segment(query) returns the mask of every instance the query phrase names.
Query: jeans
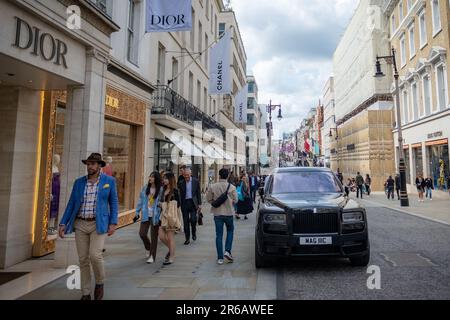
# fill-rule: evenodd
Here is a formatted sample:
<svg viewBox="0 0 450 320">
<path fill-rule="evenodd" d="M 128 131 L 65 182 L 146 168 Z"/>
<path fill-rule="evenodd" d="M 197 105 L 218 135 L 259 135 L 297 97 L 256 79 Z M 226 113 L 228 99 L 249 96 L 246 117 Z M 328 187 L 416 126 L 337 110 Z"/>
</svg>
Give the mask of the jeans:
<svg viewBox="0 0 450 320">
<path fill-rule="evenodd" d="M 159 225 L 154 226 L 152 222 L 150 221 L 145 221 L 147 222 L 142 222 L 140 227 L 139 234 L 139 235 L 143 242 L 146 250 L 149 251 L 151 256 L 155 259 L 156 259 L 157 247 L 158 241 L 158 237 Z M 151 242 L 148 236 L 148 232 L 150 228 L 151 234 Z"/>
<path fill-rule="evenodd" d="M 358 199 L 360 194 L 362 200 L 363 196 L 363 185 L 358 185 L 357 188 L 357 197 Z"/>
<path fill-rule="evenodd" d="M 430 199 L 432 199 L 432 188 L 430 188 L 426 187 L 426 197 Z"/>
<path fill-rule="evenodd" d="M 215 216 L 214 218 L 216 230 L 216 246 L 218 259 L 224 259 L 223 244 L 223 240 L 224 224 L 225 224 L 227 231 L 225 246 L 225 251 L 231 254 L 234 232 L 234 225 L 233 216 Z"/>
</svg>

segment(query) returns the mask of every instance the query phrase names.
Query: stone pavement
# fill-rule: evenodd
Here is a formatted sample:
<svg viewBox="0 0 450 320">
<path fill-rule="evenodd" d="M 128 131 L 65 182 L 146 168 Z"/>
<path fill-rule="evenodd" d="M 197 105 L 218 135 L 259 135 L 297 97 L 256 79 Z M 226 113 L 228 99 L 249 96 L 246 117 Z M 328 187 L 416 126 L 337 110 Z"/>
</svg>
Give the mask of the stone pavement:
<svg viewBox="0 0 450 320">
<path fill-rule="evenodd" d="M 446 193 L 438 191 L 433 193 L 433 200 L 431 201 L 425 198 L 425 202 L 419 202 L 417 193 L 408 194 L 410 207 L 400 207 L 400 201 L 396 200 L 388 200 L 384 192 L 374 192 L 369 197 L 365 194 L 363 201 L 359 200 L 363 205 L 378 206 L 386 207 L 392 209 L 430 220 L 446 224 L 450 224 L 450 196 Z M 352 193 L 351 197 L 356 198 L 355 194 Z"/>
<path fill-rule="evenodd" d="M 161 242 L 158 246 L 157 260 L 153 265 L 146 264 L 145 251 L 138 234 L 139 223 L 119 230 L 115 235 L 106 241 L 105 264 L 106 271 L 105 294 L 105 299 L 137 300 L 146 299 L 179 300 L 251 300 L 255 299 L 268 300 L 277 298 L 276 285 L 276 272 L 272 270 L 256 270 L 254 266 L 254 239 L 255 213 L 249 215 L 249 220 L 235 220 L 235 233 L 233 249 L 232 253 L 235 259 L 234 264 L 216 265 L 215 232 L 213 217 L 209 212 L 209 208 L 204 207 L 205 217 L 203 226 L 198 227 L 197 241 L 192 243 L 188 246 L 183 246 L 184 236 L 181 232 L 176 237 L 176 255 L 175 264 L 168 266 L 162 266 L 163 258 L 168 251 Z M 66 275 L 22 297 L 21 299 L 60 299 L 71 300 L 80 298 L 80 291 L 67 289 L 66 283 L 68 276 Z"/>
</svg>

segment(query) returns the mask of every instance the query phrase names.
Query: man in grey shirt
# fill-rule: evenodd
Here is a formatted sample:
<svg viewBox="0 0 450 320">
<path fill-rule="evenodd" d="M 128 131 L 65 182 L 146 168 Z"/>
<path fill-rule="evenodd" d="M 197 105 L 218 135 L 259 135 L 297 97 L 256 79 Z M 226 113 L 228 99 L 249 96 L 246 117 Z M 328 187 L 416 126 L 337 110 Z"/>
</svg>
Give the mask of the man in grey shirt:
<svg viewBox="0 0 450 320">
<path fill-rule="evenodd" d="M 237 203 L 238 199 L 237 191 L 235 186 L 227 182 L 229 172 L 226 168 L 219 170 L 219 175 L 220 179 L 218 183 L 211 185 L 208 190 L 206 196 L 207 201 L 211 204 L 224 193 L 227 192 L 228 198 L 221 206 L 217 208 L 211 207 L 211 212 L 214 216 L 216 231 L 216 246 L 218 258 L 217 263 L 222 266 L 225 258 L 231 264 L 234 260 L 231 254 L 234 232 L 234 222 L 233 218 L 234 214 L 234 204 Z M 227 235 L 225 245 L 225 254 L 223 251 L 223 235 L 224 223 L 227 230 Z"/>
</svg>

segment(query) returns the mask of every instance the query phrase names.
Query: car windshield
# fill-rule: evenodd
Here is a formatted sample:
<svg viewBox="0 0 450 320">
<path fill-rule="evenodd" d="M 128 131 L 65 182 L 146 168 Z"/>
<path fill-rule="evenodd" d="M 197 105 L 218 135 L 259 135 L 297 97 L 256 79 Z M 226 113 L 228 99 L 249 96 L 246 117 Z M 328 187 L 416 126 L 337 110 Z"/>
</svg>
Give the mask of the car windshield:
<svg viewBox="0 0 450 320">
<path fill-rule="evenodd" d="M 332 172 L 286 172 L 284 173 L 279 173 L 274 175 L 271 191 L 272 194 L 301 193 L 341 193 L 342 189 Z"/>
</svg>

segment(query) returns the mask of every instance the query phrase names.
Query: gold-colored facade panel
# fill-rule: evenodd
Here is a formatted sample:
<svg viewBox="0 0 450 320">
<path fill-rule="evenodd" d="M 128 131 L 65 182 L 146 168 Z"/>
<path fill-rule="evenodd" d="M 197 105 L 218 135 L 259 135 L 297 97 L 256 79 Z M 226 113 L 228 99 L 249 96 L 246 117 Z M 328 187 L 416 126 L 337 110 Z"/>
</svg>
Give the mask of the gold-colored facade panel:
<svg viewBox="0 0 450 320">
<path fill-rule="evenodd" d="M 146 103 L 130 95 L 120 91 L 108 86 L 106 90 L 105 105 L 105 114 L 110 117 L 130 123 L 140 125 L 145 125 Z"/>
</svg>

